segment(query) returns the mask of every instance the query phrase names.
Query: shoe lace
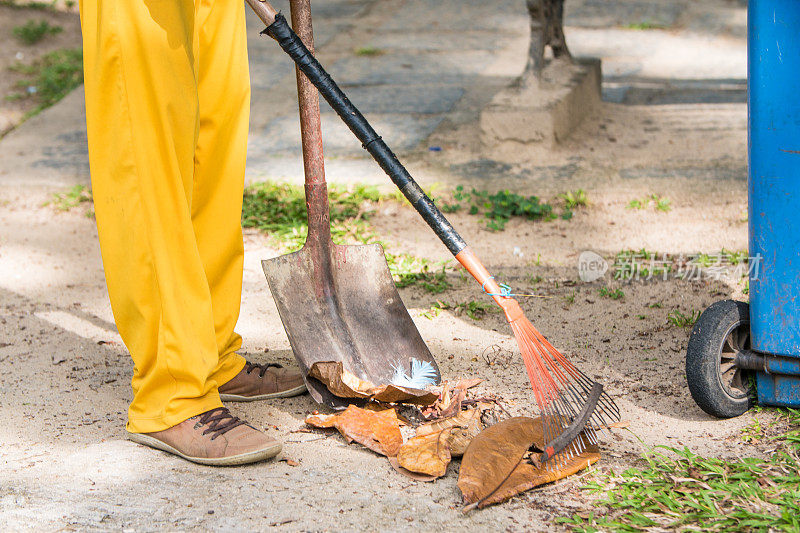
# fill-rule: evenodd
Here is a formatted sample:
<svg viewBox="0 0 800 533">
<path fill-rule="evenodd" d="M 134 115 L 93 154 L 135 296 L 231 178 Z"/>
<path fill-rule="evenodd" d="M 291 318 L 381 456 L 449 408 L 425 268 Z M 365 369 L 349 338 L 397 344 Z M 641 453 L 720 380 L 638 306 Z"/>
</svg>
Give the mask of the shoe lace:
<svg viewBox="0 0 800 533">
<path fill-rule="evenodd" d="M 210 426 L 202 432 L 203 436 L 212 432 L 211 441 L 219 436 L 241 425 L 246 425 L 245 421 L 233 416 L 227 408 L 220 407 L 208 411 L 200 415 L 199 422 L 202 425 Z"/>
<path fill-rule="evenodd" d="M 254 363 L 246 362 L 244 370 L 249 374 L 254 371 L 259 371 L 259 377 L 263 377 L 269 368 L 282 368 L 282 365 L 276 363 L 258 364 Z"/>
</svg>

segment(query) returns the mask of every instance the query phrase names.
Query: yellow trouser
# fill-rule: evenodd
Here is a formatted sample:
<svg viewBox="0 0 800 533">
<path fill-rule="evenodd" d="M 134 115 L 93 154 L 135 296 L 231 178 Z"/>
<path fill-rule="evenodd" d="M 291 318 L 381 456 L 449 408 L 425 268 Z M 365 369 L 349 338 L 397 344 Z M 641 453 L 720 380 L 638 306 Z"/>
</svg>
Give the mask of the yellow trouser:
<svg viewBox="0 0 800 533">
<path fill-rule="evenodd" d="M 102 256 L 110 299 L 117 327 L 134 360 L 133 393 L 127 428 L 130 432 L 151 432 L 166 429 L 188 418 L 221 405 L 217 389 L 243 369 L 244 359 L 233 352 L 241 346 L 241 338 L 234 331 L 240 307 L 243 261 L 241 218 L 250 95 L 243 0 L 80 0 L 83 37 L 87 125 L 93 194 Z"/>
</svg>

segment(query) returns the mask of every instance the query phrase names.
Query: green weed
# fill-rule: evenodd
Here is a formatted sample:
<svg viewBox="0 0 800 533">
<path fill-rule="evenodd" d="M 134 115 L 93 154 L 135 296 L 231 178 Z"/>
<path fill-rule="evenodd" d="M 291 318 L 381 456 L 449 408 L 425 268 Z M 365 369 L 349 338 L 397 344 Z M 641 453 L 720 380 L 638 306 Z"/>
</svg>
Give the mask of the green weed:
<svg viewBox="0 0 800 533">
<path fill-rule="evenodd" d="M 92 202 L 93 198 L 91 192 L 87 186 L 80 184 L 75 186 L 64 192 L 58 193 L 54 193 L 51 200 L 47 201 L 44 205 L 51 205 L 56 209 L 60 211 L 68 211 L 85 202 Z"/>
<path fill-rule="evenodd" d="M 28 117 L 34 115 L 57 102 L 83 82 L 82 49 L 64 49 L 48 53 L 29 65 L 18 64 L 9 68 L 24 75 L 24 79 L 17 83 L 15 87 L 25 92 L 13 94 L 11 98 L 35 98 L 38 103 L 37 107 L 28 113 Z"/>
<path fill-rule="evenodd" d="M 693 327 L 702 312 L 693 309 L 687 315 L 678 309 L 675 309 L 670 312 L 667 318 L 669 323 L 677 327 L 684 328 Z"/>
<path fill-rule="evenodd" d="M 377 56 L 382 55 L 386 52 L 383 50 L 375 47 L 369 46 L 364 47 L 355 48 L 354 52 L 356 55 L 363 56 Z"/>
<path fill-rule="evenodd" d="M 629 202 L 627 206 L 628 209 L 644 210 L 652 206 L 658 211 L 667 212 L 671 210 L 671 200 L 667 198 L 661 197 L 655 194 L 652 194 L 648 196 L 640 199 L 634 199 Z"/>
<path fill-rule="evenodd" d="M 50 0 L 49 2 L 17 0 L 0 0 L 0 6 L 22 9 L 52 10 L 54 10 L 57 6 L 57 0 Z"/>
<path fill-rule="evenodd" d="M 302 187 L 269 181 L 253 183 L 245 189 L 243 201 L 242 222 L 243 227 L 253 227 L 269 233 L 275 242 L 284 250 L 294 251 L 302 247 L 307 235 L 307 227 L 305 195 Z M 375 187 L 363 185 L 344 187 L 336 185 L 329 185 L 329 196 L 331 231 L 334 240 L 341 244 L 363 244 L 371 241 L 374 237 L 368 222 L 376 203 L 385 198 Z"/>
<path fill-rule="evenodd" d="M 574 304 L 577 294 L 577 292 L 573 289 L 570 294 L 563 297 L 566 304 L 570 305 Z"/>
<path fill-rule="evenodd" d="M 657 259 L 657 253 L 643 248 L 637 251 L 632 249 L 620 251 L 616 255 L 613 265 L 613 278 L 616 280 L 623 279 L 627 280 L 644 278 L 648 279 L 659 276 L 665 277 L 667 273 L 671 272 L 673 268 L 671 261 L 666 255 L 662 255 L 661 259 Z"/>
<path fill-rule="evenodd" d="M 24 25 L 17 26 L 13 28 L 13 33 L 15 37 L 25 45 L 32 45 L 38 43 L 48 35 L 55 35 L 64 30 L 59 26 L 52 26 L 45 20 L 36 21 L 32 19 L 27 21 Z"/>
<path fill-rule="evenodd" d="M 421 271 L 407 272 L 400 274 L 396 274 L 396 278 L 395 285 L 399 288 L 404 288 L 413 285 L 419 285 L 422 289 L 431 294 L 439 294 L 451 288 L 452 284 L 447 280 L 446 271 L 446 267 L 442 266 L 441 270 L 437 272 L 431 272 L 428 264 L 424 264 Z"/>
<path fill-rule="evenodd" d="M 460 184 L 453 192 L 454 203 L 442 202 L 442 209 L 448 212 L 456 212 L 466 205 L 469 214 L 482 216 L 486 222 L 487 228 L 493 231 L 501 231 L 512 217 L 522 217 L 532 220 L 551 220 L 557 217 L 551 205 L 534 196 L 525 197 L 506 190 L 491 193 L 473 188 L 470 192 L 466 192 Z"/>
<path fill-rule="evenodd" d="M 435 305 L 441 310 L 452 310 L 454 315 L 459 316 L 464 313 L 470 318 L 477 321 L 486 317 L 488 313 L 497 312 L 496 306 L 488 302 L 481 302 L 474 300 L 470 301 L 452 304 L 438 300 Z"/>
<path fill-rule="evenodd" d="M 602 297 L 617 300 L 623 299 L 625 295 L 622 290 L 618 288 L 614 290 L 612 290 L 606 287 L 601 287 L 599 290 L 599 295 Z"/>
<path fill-rule="evenodd" d="M 593 504 L 591 511 L 556 520 L 577 532 L 666 530 L 675 531 L 799 531 L 800 524 L 800 410 L 779 410 L 781 429 L 775 436 L 766 434 L 762 425 L 754 426 L 747 432 L 754 437 L 750 442 L 766 439 L 775 441 L 777 448 L 767 459 L 743 458 L 738 460 L 710 459 L 694 454 L 687 448 L 682 449 L 660 446 L 645 453 L 643 466 L 630 468 L 618 475 L 613 471 L 598 476 L 583 487 L 584 491 L 601 495 Z"/>
<path fill-rule="evenodd" d="M 633 23 L 628 24 L 622 27 L 626 29 L 639 30 L 644 30 L 663 29 L 667 28 L 667 26 L 647 20 L 639 22 Z"/>
<path fill-rule="evenodd" d="M 587 193 L 582 189 L 578 189 L 575 191 L 568 191 L 558 196 L 564 200 L 565 206 L 569 211 L 579 207 L 586 207 L 589 203 Z"/>
</svg>

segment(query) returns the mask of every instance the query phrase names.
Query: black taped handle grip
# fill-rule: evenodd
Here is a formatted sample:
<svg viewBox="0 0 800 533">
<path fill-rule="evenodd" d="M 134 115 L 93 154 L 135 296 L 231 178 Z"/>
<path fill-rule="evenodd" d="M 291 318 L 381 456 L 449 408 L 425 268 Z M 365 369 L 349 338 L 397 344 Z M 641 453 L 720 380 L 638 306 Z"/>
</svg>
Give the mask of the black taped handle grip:
<svg viewBox="0 0 800 533">
<path fill-rule="evenodd" d="M 282 15 L 278 13 L 274 22 L 261 33 L 266 33 L 275 39 L 281 47 L 294 61 L 323 97 L 342 119 L 384 171 L 454 256 L 468 245 L 417 183 L 374 129 L 305 46 L 301 40 L 293 31 Z"/>
</svg>

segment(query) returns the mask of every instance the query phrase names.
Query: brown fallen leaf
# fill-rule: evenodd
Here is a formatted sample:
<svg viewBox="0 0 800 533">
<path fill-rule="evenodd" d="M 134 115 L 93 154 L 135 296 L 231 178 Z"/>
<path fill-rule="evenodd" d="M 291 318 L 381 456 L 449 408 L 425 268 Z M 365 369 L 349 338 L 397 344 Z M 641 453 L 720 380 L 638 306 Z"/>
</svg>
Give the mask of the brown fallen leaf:
<svg viewBox="0 0 800 533">
<path fill-rule="evenodd" d="M 439 398 L 435 393 L 419 389 L 390 385 L 377 386 L 371 382 L 362 380 L 344 368 L 343 362 L 315 362 L 309 370 L 309 376 L 323 383 L 329 391 L 338 397 L 345 398 L 371 399 L 384 403 L 406 403 L 420 405 L 431 405 Z"/>
<path fill-rule="evenodd" d="M 403 403 L 419 405 L 431 405 L 437 400 L 438 396 L 434 393 L 424 390 L 405 387 L 390 384 L 376 389 L 372 393 L 371 399 L 379 402 L 388 403 Z"/>
<path fill-rule="evenodd" d="M 372 394 L 368 391 L 375 389 L 375 385 L 370 382 L 362 380 L 345 369 L 342 362 L 317 362 L 313 364 L 309 370 L 308 375 L 324 384 L 334 395 L 344 398 L 367 398 Z"/>
<path fill-rule="evenodd" d="M 417 428 L 416 435 L 421 436 L 437 432 L 457 426 L 460 427 L 467 427 L 471 421 L 480 420 L 482 410 L 477 407 L 462 411 L 457 415 L 421 425 Z"/>
<path fill-rule="evenodd" d="M 482 413 L 487 407 L 484 403 L 477 406 L 460 412 L 458 415 L 437 421 L 422 425 L 417 430 L 417 436 L 422 436 L 446 430 L 451 430 L 449 440 L 450 450 L 452 457 L 459 457 L 463 455 L 472 439 L 476 436 L 483 430 Z"/>
<path fill-rule="evenodd" d="M 470 508 L 476 506 L 480 508 L 503 501 L 513 496 L 536 486 L 563 478 L 589 466 L 600 459 L 599 450 L 584 440 L 586 447 L 583 453 L 556 467 L 549 470 L 524 460 L 526 453 L 531 446 L 544 447 L 542 418 L 514 417 L 489 427 L 474 438 L 465 452 L 459 475 L 458 486 Z"/>
<path fill-rule="evenodd" d="M 437 477 L 418 473 L 409 471 L 401 466 L 399 464 L 397 457 L 387 457 L 388 460 L 391 466 L 399 473 L 416 481 L 427 482 L 431 482 L 438 478 Z"/>
<path fill-rule="evenodd" d="M 335 422 L 338 415 L 336 414 L 324 415 L 326 414 L 314 414 L 306 417 L 305 422 L 308 425 L 317 428 L 330 428 L 334 427 Z"/>
<path fill-rule="evenodd" d="M 331 415 L 312 415 L 306 418 L 306 423 L 315 427 L 325 428 L 334 427 L 350 442 L 355 441 L 376 452 L 388 456 L 395 456 L 403 443 L 398 420 L 394 409 L 388 409 L 381 411 L 372 411 L 350 405 L 345 411 Z"/>
<path fill-rule="evenodd" d="M 397 459 L 400 466 L 410 471 L 430 475 L 438 478 L 444 475 L 451 460 L 450 445 L 451 428 L 439 432 L 412 438 L 401 447 L 397 455 Z"/>
<path fill-rule="evenodd" d="M 549 469 L 526 462 L 521 462 L 508 478 L 495 492 L 480 502 L 477 507 L 481 508 L 505 501 L 516 495 L 541 485 L 555 481 L 576 473 L 593 464 L 600 459 L 599 449 L 594 445 L 590 445 L 580 454 L 560 464 L 557 468 Z"/>
<path fill-rule="evenodd" d="M 456 393 L 453 398 L 449 405 L 445 408 L 441 410 L 440 417 L 445 418 L 453 416 L 458 414 L 461 410 L 461 405 L 466 397 L 467 391 L 464 389 L 454 389 Z"/>
<path fill-rule="evenodd" d="M 457 382 L 454 388 L 459 389 L 463 389 L 465 390 L 476 386 L 485 380 L 478 378 L 473 378 L 471 379 L 464 379 Z"/>
</svg>

